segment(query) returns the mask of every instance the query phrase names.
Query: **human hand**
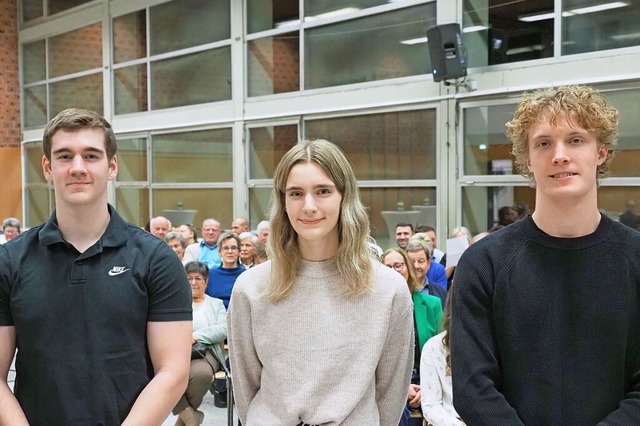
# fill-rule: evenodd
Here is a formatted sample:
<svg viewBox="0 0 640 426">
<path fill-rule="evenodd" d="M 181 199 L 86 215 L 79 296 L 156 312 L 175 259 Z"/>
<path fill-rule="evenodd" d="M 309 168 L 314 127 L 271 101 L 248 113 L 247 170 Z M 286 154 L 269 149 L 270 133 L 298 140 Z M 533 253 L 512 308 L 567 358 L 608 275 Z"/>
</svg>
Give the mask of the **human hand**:
<svg viewBox="0 0 640 426">
<path fill-rule="evenodd" d="M 414 384 L 410 384 L 409 392 L 407 400 L 410 407 L 415 408 L 419 408 L 421 404 L 421 389 L 419 385 Z"/>
</svg>

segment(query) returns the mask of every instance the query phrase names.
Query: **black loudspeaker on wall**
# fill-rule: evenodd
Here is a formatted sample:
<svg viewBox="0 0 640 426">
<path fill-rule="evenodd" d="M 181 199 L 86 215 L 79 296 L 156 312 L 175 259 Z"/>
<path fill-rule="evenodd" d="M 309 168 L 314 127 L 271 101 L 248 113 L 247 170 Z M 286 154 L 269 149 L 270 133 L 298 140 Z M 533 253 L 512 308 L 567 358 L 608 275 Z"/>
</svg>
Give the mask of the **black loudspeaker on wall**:
<svg viewBox="0 0 640 426">
<path fill-rule="evenodd" d="M 452 23 L 435 26 L 428 28 L 426 32 L 428 40 L 428 44 L 433 76 L 435 82 L 467 76 L 467 59 L 466 50 L 463 44 L 461 28 L 458 23 Z"/>
</svg>

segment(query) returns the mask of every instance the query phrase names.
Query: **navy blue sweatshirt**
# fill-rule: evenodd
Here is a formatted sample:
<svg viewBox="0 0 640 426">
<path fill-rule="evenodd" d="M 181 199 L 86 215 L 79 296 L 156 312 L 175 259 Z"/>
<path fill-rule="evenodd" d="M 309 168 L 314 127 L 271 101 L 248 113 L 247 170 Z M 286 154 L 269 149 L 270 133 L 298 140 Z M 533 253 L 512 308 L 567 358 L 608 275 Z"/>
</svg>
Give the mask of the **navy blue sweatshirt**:
<svg viewBox="0 0 640 426">
<path fill-rule="evenodd" d="M 488 236 L 466 250 L 456 268 L 451 329 L 451 360 L 455 409 L 468 425 L 555 425 L 640 425 L 640 233 L 604 216 L 594 233 L 579 238 L 558 238 L 549 236 L 537 227 L 531 217 L 527 217 Z"/>
</svg>

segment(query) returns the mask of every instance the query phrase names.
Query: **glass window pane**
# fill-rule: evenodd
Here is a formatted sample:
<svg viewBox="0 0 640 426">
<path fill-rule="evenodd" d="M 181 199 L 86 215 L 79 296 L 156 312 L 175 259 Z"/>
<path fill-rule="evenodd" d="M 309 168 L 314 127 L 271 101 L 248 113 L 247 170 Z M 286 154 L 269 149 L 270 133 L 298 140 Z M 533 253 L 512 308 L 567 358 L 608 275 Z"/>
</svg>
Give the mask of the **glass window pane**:
<svg viewBox="0 0 640 426">
<path fill-rule="evenodd" d="M 298 132 L 297 125 L 291 125 L 272 126 L 253 128 L 249 129 L 249 179 L 261 179 L 272 178 L 275 168 L 282 157 L 286 152 L 298 142 Z"/>
<path fill-rule="evenodd" d="M 360 196 L 363 203 L 368 209 L 372 236 L 381 248 L 385 249 L 396 246 L 395 239 L 395 227 L 398 222 L 411 223 L 415 225 L 430 225 L 436 227 L 437 225 L 433 216 L 414 209 L 412 206 L 425 206 L 425 199 L 429 200 L 431 207 L 436 197 L 436 189 L 427 187 L 421 188 L 414 187 L 408 188 L 388 188 L 360 188 Z M 398 211 L 398 203 L 403 203 L 403 211 Z"/>
<path fill-rule="evenodd" d="M 515 206 L 522 203 L 527 209 L 529 213 L 533 212 L 535 207 L 535 190 L 527 186 L 474 186 L 472 187 L 463 187 L 461 195 L 462 206 L 462 225 L 468 228 L 473 235 L 486 231 L 492 227 L 498 220 L 498 209 L 504 206 Z"/>
<path fill-rule="evenodd" d="M 50 112 L 52 117 L 56 115 L 63 110 L 71 107 L 89 109 L 103 115 L 103 92 L 102 73 L 95 74 L 54 83 L 50 84 L 51 108 Z"/>
<path fill-rule="evenodd" d="M 417 39 L 425 39 L 425 28 L 436 24 L 436 5 L 434 1 L 426 5 L 418 6 L 340 23 L 310 29 L 306 31 L 305 62 L 305 88 L 317 88 L 345 84 L 364 82 L 430 73 L 430 62 L 426 43 L 408 44 Z"/>
<path fill-rule="evenodd" d="M 147 223 L 150 217 L 149 212 L 149 189 L 145 188 L 140 188 L 120 187 L 116 189 L 116 207 L 119 214 L 127 221 L 142 227 Z"/>
<path fill-rule="evenodd" d="M 51 214 L 54 203 L 54 198 L 53 191 L 46 188 L 28 188 L 26 190 L 26 222 L 25 227 L 33 227 L 45 222 Z"/>
<path fill-rule="evenodd" d="M 515 2 L 500 0 L 463 1 L 463 41 L 466 47 L 469 67 L 475 67 L 543 58 L 553 56 L 554 0 L 523 0 Z"/>
<path fill-rule="evenodd" d="M 247 43 L 248 57 L 247 71 L 249 96 L 260 96 L 300 90 L 299 57 L 299 37 L 297 32 L 250 41 Z"/>
<path fill-rule="evenodd" d="M 27 22 L 34 19 L 39 18 L 43 16 L 43 0 L 20 0 L 20 8 L 22 15 L 22 21 Z"/>
<path fill-rule="evenodd" d="M 468 108 L 464 110 L 464 175 L 473 175 L 519 174 L 515 167 L 511 153 L 511 143 L 505 134 L 506 128 L 504 124 L 512 119 L 515 104 L 502 105 Z M 619 112 L 619 132 L 616 159 L 611 163 L 610 177 L 638 177 L 638 168 L 636 164 L 640 164 L 640 131 L 637 126 L 637 118 L 640 114 L 640 104 L 637 100 L 640 96 L 640 90 L 626 90 L 605 93 L 607 97 Z"/>
<path fill-rule="evenodd" d="M 505 123 L 511 120 L 515 105 L 500 105 L 471 108 L 464 109 L 464 175 L 471 175 L 518 174 L 512 163 L 511 144 L 506 135 Z"/>
<path fill-rule="evenodd" d="M 618 187 L 607 186 L 598 188 L 598 205 L 600 212 L 615 220 L 621 221 L 628 226 L 632 227 L 633 221 L 633 216 L 629 217 L 627 212 L 628 208 L 628 202 L 632 201 L 634 205 L 640 204 L 640 187 L 637 186 L 633 187 L 630 186 Z M 630 210 L 635 216 L 635 229 L 640 230 L 640 210 L 636 207 Z M 622 221 L 620 216 L 626 214 Z"/>
<path fill-rule="evenodd" d="M 355 12 L 359 10 L 389 3 L 389 0 L 351 0 L 347 2 L 336 0 L 305 0 L 304 2 L 305 20 L 318 19 L 323 18 L 340 16 Z M 394 3 L 402 2 L 402 0 L 394 0 Z"/>
<path fill-rule="evenodd" d="M 462 188 L 462 224 L 471 230 L 473 235 L 486 231 L 498 220 L 497 210 L 501 207 L 507 205 L 516 206 L 522 203 L 530 214 L 535 210 L 535 189 L 525 186 L 471 186 Z M 632 200 L 636 202 L 640 201 L 640 187 L 626 186 L 622 187 L 610 186 L 603 186 L 598 189 L 598 209 L 604 214 L 615 220 L 619 220 L 621 214 L 625 213 L 627 201 Z"/>
<path fill-rule="evenodd" d="M 638 29 L 638 21 L 640 17 L 640 2 L 636 1 L 612 2 L 597 2 L 581 0 L 565 0 L 561 3 L 563 8 L 562 37 L 562 54 L 564 55 L 640 45 L 640 33 Z"/>
<path fill-rule="evenodd" d="M 91 2 L 93 0 L 47 0 L 46 3 L 48 5 L 47 10 L 47 14 L 50 15 L 61 12 L 80 5 Z"/>
<path fill-rule="evenodd" d="M 140 11 L 118 17 L 113 19 L 114 64 L 135 59 L 146 57 L 146 15 L 145 11 Z"/>
<path fill-rule="evenodd" d="M 181 0 L 164 3 L 149 9 L 150 19 L 150 43 L 152 55 L 168 52 L 222 40 L 230 39 L 230 0 L 217 1 L 205 0 Z"/>
<path fill-rule="evenodd" d="M 252 33 L 277 28 L 285 27 L 288 25 L 294 25 L 299 23 L 299 0 L 247 0 L 247 28 L 248 33 Z"/>
<path fill-rule="evenodd" d="M 114 92 L 115 114 L 124 114 L 144 111 L 148 110 L 147 72 L 147 64 L 141 64 L 114 70 Z"/>
<path fill-rule="evenodd" d="M 118 141 L 118 149 L 117 153 L 118 161 L 118 171 L 117 180 L 120 182 L 143 181 L 147 181 L 147 153 L 146 148 L 147 144 L 145 138 L 138 138 L 136 139 L 126 139 Z"/>
<path fill-rule="evenodd" d="M 611 164 L 610 176 L 621 177 L 636 177 L 640 176 L 640 170 L 638 166 L 640 163 L 640 129 L 638 126 L 638 118 L 640 115 L 640 90 L 624 90 L 622 91 L 610 92 L 606 93 L 607 98 L 618 110 L 619 127 L 617 152 L 616 156 Z"/>
<path fill-rule="evenodd" d="M 249 188 L 249 213 L 250 229 L 256 229 L 258 223 L 264 220 L 268 220 L 270 209 L 270 199 L 272 191 L 272 188 Z"/>
<path fill-rule="evenodd" d="M 305 122 L 306 134 L 307 139 L 320 138 L 328 139 L 341 147 L 353 165 L 357 178 L 363 180 L 424 179 L 436 179 L 436 113 L 434 109 L 424 110 L 393 112 L 316 120 Z"/>
<path fill-rule="evenodd" d="M 153 170 L 153 183 L 192 182 L 232 182 L 232 129 L 215 129 L 185 133 L 178 133 L 153 136 L 152 152 Z"/>
<path fill-rule="evenodd" d="M 22 56 L 22 66 L 24 83 L 26 84 L 46 79 L 46 68 L 45 45 L 45 40 L 41 40 L 35 42 L 23 45 Z"/>
<path fill-rule="evenodd" d="M 199 228 L 204 220 L 208 218 L 214 218 L 222 224 L 222 228 L 233 221 L 233 195 L 231 189 L 157 189 L 153 190 L 153 216 L 164 215 L 164 210 L 174 210 L 180 202 L 185 210 L 197 210 L 193 223 Z M 201 235 L 200 228 L 197 233 Z M 178 226 L 181 224 L 171 224 Z"/>
<path fill-rule="evenodd" d="M 26 162 L 25 177 L 25 184 L 31 184 L 36 183 L 47 184 L 42 169 L 42 161 L 43 153 L 41 143 L 35 144 L 31 143 L 23 147 Z"/>
<path fill-rule="evenodd" d="M 55 77 L 91 69 L 102 67 L 102 31 L 101 23 L 97 23 L 92 25 L 51 38 L 49 40 L 49 67 L 50 77 Z"/>
<path fill-rule="evenodd" d="M 229 47 L 216 49 L 151 63 L 152 83 L 152 109 L 159 109 L 226 100 L 231 99 L 231 56 Z"/>
<path fill-rule="evenodd" d="M 47 123 L 47 104 L 46 85 L 41 85 L 39 86 L 28 87 L 23 89 L 24 119 L 24 124 L 25 128 L 30 128 L 42 126 Z"/>
</svg>

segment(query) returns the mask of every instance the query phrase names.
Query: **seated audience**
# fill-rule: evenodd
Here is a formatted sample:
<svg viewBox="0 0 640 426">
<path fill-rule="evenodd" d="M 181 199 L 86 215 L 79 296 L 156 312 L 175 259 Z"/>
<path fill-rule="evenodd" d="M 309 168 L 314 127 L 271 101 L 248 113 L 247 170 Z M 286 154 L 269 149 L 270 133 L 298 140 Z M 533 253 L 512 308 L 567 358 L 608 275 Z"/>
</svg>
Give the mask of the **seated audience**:
<svg viewBox="0 0 640 426">
<path fill-rule="evenodd" d="M 205 294 L 222 300 L 225 308 L 228 308 L 232 291 L 238 276 L 246 270 L 245 267 L 239 264 L 240 247 L 241 243 L 240 238 L 234 232 L 225 232 L 219 238 L 216 245 L 222 262 L 220 266 L 214 267 L 209 270 L 209 283 Z M 227 406 L 226 398 L 227 392 L 225 379 L 217 379 L 211 385 L 210 389 L 214 396 L 214 404 L 216 407 L 223 408 Z"/>
<path fill-rule="evenodd" d="M 514 207 L 510 206 L 502 206 L 498 211 L 498 223 L 494 224 L 487 232 L 491 233 L 503 228 L 517 221 L 518 215 L 518 211 Z"/>
<path fill-rule="evenodd" d="M 217 242 L 220 235 L 220 224 L 216 219 L 208 218 L 203 221 L 201 229 L 202 236 L 202 240 L 188 245 L 183 258 L 187 261 L 197 260 L 206 264 L 210 269 L 221 265 L 221 260 Z"/>
<path fill-rule="evenodd" d="M 17 218 L 10 217 L 5 219 L 2 223 L 2 231 L 6 242 L 7 242 L 16 237 L 21 231 L 21 225 Z"/>
<path fill-rule="evenodd" d="M 405 250 L 398 248 L 391 248 L 382 255 L 382 263 L 386 266 L 395 270 L 403 276 L 411 293 L 413 304 L 415 334 L 414 357 L 414 364 L 412 378 L 407 399 L 407 405 L 399 425 L 408 425 L 410 414 L 410 409 L 419 409 L 421 404 L 420 371 L 419 372 L 421 351 L 425 342 L 442 330 L 442 320 L 443 314 L 440 300 L 437 297 L 422 293 L 422 282 L 418 280 L 415 269 Z"/>
<path fill-rule="evenodd" d="M 444 315 L 444 331 L 428 340 L 423 348 L 420 363 L 420 383 L 422 391 L 421 403 L 423 416 L 431 426 L 459 426 L 464 424 L 453 407 L 453 400 L 449 344 L 449 329 L 451 314 L 451 292 L 446 304 Z"/>
<path fill-rule="evenodd" d="M 177 232 L 172 231 L 172 232 L 167 233 L 164 237 L 165 242 L 169 245 L 178 256 L 182 262 L 186 264 L 184 261 L 184 252 L 187 246 L 187 243 L 181 234 Z"/>
<path fill-rule="evenodd" d="M 515 207 L 518 215 L 515 221 L 523 219 L 525 217 L 529 214 L 529 209 L 526 203 L 520 202 L 518 203 L 517 203 Z"/>
<path fill-rule="evenodd" d="M 178 230 L 186 241 L 188 245 L 196 243 L 198 241 L 197 236 L 196 230 L 194 226 L 190 224 L 183 224 L 179 226 Z"/>
<path fill-rule="evenodd" d="M 218 240 L 217 245 L 222 262 L 220 266 L 209 269 L 209 284 L 206 290 L 206 294 L 212 297 L 220 298 L 223 302 L 226 309 L 229 303 L 233 287 L 238 276 L 246 269 L 238 263 L 239 255 L 240 240 L 238 236 L 230 231 L 222 234 Z"/>
<path fill-rule="evenodd" d="M 259 241 L 261 244 L 266 246 L 270 230 L 270 226 L 269 222 L 265 220 L 266 221 L 262 221 L 258 224 L 256 229 Z"/>
<path fill-rule="evenodd" d="M 198 410 L 213 379 L 215 372 L 219 370 L 220 366 L 217 360 L 222 360 L 224 356 L 222 344 L 226 337 L 226 311 L 221 300 L 210 297 L 205 294 L 208 280 L 208 268 L 206 264 L 196 261 L 186 263 L 185 268 L 192 290 L 193 328 L 192 343 L 201 342 L 205 344 L 207 348 L 203 358 L 192 358 L 190 366 L 188 386 L 181 398 L 173 409 L 173 414 L 178 416 L 178 421 L 174 424 L 182 426 L 196 426 L 203 423 L 204 413 Z"/>
<path fill-rule="evenodd" d="M 265 262 L 269 259 L 268 258 L 267 252 L 265 244 L 259 243 L 256 247 L 255 255 L 254 257 L 254 261 L 255 265 L 257 265 Z"/>
<path fill-rule="evenodd" d="M 469 243 L 471 242 L 472 236 L 472 235 L 468 228 L 467 228 L 463 226 L 458 226 L 453 229 L 450 234 L 450 238 L 453 238 L 466 237 Z"/>
<path fill-rule="evenodd" d="M 432 255 L 429 264 L 428 269 L 426 274 L 429 282 L 442 286 L 445 289 L 447 289 L 447 275 L 444 266 L 436 261 L 433 261 L 433 248 L 432 241 L 426 233 L 416 233 L 409 241 L 418 242 L 426 246 Z"/>
<path fill-rule="evenodd" d="M 232 232 L 239 236 L 241 234 L 244 232 L 248 232 L 249 230 L 249 223 L 247 218 L 243 217 L 239 217 L 235 219 L 234 219 L 232 223 Z"/>
<path fill-rule="evenodd" d="M 413 224 L 409 223 L 397 223 L 395 230 L 395 238 L 397 247 L 404 249 L 406 246 L 409 240 L 414 234 L 414 228 Z"/>
<path fill-rule="evenodd" d="M 473 244 L 479 241 L 483 238 L 490 234 L 489 233 L 485 231 L 475 235 L 472 239 L 471 242 L 471 244 Z"/>
<path fill-rule="evenodd" d="M 258 244 L 258 237 L 251 232 L 242 232 L 239 236 L 240 242 L 240 251 L 239 255 L 240 265 L 247 269 L 255 266 L 255 256 L 256 248 Z"/>
<path fill-rule="evenodd" d="M 468 228 L 462 226 L 458 226 L 453 229 L 450 234 L 450 238 L 456 238 L 465 237 L 470 246 L 472 239 L 472 235 Z M 446 269 L 445 269 L 447 276 L 447 288 L 450 288 L 451 284 L 452 284 L 455 271 L 455 266 L 446 267 L 445 265 Z"/>
<path fill-rule="evenodd" d="M 443 265 L 446 265 L 446 253 L 445 253 L 437 248 L 437 239 L 435 229 L 434 227 L 427 225 L 421 225 L 416 228 L 416 233 L 424 233 L 428 238 L 431 242 L 430 250 L 432 253 L 432 260 Z"/>
<path fill-rule="evenodd" d="M 166 233 L 170 232 L 172 228 L 171 222 L 166 218 L 162 216 L 158 216 L 151 219 L 149 225 L 149 232 L 154 235 L 158 237 L 163 239 Z"/>
<path fill-rule="evenodd" d="M 422 240 L 415 239 L 407 244 L 406 251 L 416 270 L 417 277 L 423 288 L 422 292 L 438 297 L 441 301 L 442 308 L 444 308 L 446 298 L 447 290 L 439 285 L 430 282 L 427 276 L 427 272 L 433 262 L 431 259 L 431 252 L 428 244 Z"/>
</svg>

